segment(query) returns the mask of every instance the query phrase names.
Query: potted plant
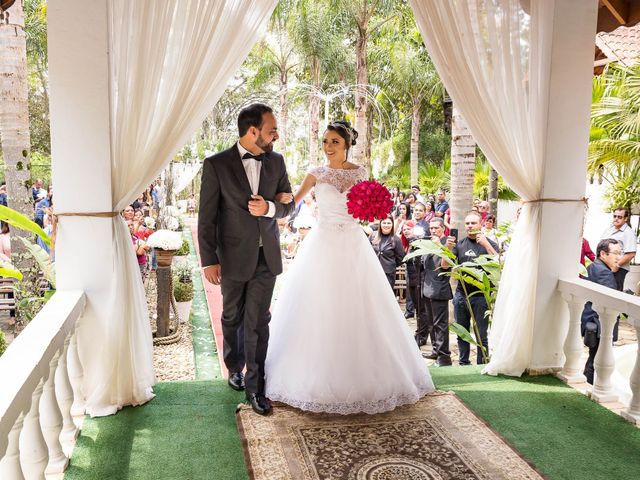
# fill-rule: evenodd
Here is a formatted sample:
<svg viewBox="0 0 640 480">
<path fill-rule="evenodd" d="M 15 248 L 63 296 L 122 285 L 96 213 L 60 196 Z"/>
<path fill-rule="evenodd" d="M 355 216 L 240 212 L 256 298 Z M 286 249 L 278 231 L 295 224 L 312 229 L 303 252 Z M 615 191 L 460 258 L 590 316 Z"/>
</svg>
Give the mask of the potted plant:
<svg viewBox="0 0 640 480">
<path fill-rule="evenodd" d="M 185 256 L 189 254 L 190 250 L 189 246 L 189 242 L 185 239 L 184 240 L 183 238 L 181 247 L 176 251 L 174 255 L 177 256 Z"/>
<path fill-rule="evenodd" d="M 190 268 L 184 270 L 189 272 L 188 276 L 178 274 L 174 276 L 173 289 L 174 298 L 175 298 L 177 312 L 181 323 L 185 323 L 189 318 L 194 293 L 193 284 L 191 281 L 191 273 Z"/>
</svg>

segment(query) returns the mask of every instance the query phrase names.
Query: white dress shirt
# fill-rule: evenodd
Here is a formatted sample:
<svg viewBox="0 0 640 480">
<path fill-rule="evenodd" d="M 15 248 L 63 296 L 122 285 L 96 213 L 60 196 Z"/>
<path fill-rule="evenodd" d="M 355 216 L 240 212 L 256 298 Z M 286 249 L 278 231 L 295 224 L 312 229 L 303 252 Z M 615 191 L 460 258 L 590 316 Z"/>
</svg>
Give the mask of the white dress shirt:
<svg viewBox="0 0 640 480">
<path fill-rule="evenodd" d="M 240 155 L 253 195 L 257 195 L 259 187 L 261 166 L 262 166 L 262 162 L 258 161 L 253 158 L 241 158 L 247 153 L 252 154 L 248 150 L 243 147 L 238 140 L 237 145 Z M 275 215 L 275 204 L 271 201 L 267 201 L 268 207 L 268 211 L 263 216 L 271 218 Z"/>
</svg>

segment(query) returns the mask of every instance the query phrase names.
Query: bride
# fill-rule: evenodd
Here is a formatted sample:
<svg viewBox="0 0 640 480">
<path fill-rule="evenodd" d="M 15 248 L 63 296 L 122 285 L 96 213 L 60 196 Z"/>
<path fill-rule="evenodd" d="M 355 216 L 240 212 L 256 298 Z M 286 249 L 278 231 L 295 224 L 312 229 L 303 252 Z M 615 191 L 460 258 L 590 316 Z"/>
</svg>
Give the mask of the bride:
<svg viewBox="0 0 640 480">
<path fill-rule="evenodd" d="M 346 414 L 363 412 L 371 414 L 392 410 L 397 406 L 414 402 L 435 389 L 430 376 L 382 269 L 364 233 L 358 223 L 347 213 L 346 192 L 357 182 L 368 177 L 365 169 L 347 161 L 348 149 L 356 143 L 357 133 L 347 121 L 335 121 L 327 127 L 323 140 L 323 149 L 329 165 L 311 169 L 293 198 L 298 203 L 314 186 L 318 209 L 318 223 L 306 237 L 285 277 L 284 285 L 273 308 L 270 339 L 265 368 L 267 397 L 307 411 Z M 280 200 L 286 203 L 292 200 L 292 194 L 283 194 Z"/>
</svg>

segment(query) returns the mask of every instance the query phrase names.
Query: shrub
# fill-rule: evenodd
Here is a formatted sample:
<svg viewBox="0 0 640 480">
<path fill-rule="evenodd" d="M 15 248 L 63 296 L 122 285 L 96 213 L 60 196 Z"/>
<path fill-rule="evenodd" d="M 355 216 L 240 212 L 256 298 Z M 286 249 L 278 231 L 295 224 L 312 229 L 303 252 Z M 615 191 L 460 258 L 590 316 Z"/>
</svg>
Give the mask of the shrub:
<svg viewBox="0 0 640 480">
<path fill-rule="evenodd" d="M 193 283 L 187 283 L 176 281 L 174 284 L 173 291 L 176 302 L 184 302 L 191 301 L 194 295 L 193 288 Z"/>
<path fill-rule="evenodd" d="M 183 256 L 188 255 L 190 251 L 189 242 L 185 239 L 183 239 L 181 247 L 174 253 L 174 255 L 179 256 Z"/>
<path fill-rule="evenodd" d="M 0 356 L 3 354 L 7 347 L 5 336 L 3 331 L 1 329 L 0 332 Z"/>
</svg>

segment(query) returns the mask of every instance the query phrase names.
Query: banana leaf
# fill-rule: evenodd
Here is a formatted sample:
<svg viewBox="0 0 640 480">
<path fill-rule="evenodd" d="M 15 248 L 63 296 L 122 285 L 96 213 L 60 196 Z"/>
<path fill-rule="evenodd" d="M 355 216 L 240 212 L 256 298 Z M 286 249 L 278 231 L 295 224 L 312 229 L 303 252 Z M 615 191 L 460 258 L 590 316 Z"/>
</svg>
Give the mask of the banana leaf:
<svg viewBox="0 0 640 480">
<path fill-rule="evenodd" d="M 22 280 L 23 276 L 22 273 L 12 268 L 4 267 L 0 267 L 0 277 L 11 278 L 17 279 L 18 280 Z"/>
<path fill-rule="evenodd" d="M 33 256 L 43 273 L 47 281 L 55 288 L 55 265 L 51 261 L 48 253 L 38 245 L 27 240 L 22 237 L 18 237 L 32 256 Z"/>
<path fill-rule="evenodd" d="M 412 247 L 416 248 L 415 250 L 411 250 L 404 258 L 404 262 L 415 257 L 433 254 L 441 258 L 455 259 L 455 255 L 447 248 L 442 245 L 431 240 L 421 239 L 411 243 Z"/>
<path fill-rule="evenodd" d="M 468 330 L 459 324 L 455 323 L 451 323 L 449 326 L 449 330 L 454 333 L 463 340 L 471 344 L 478 346 L 478 344 L 472 336 Z"/>
<path fill-rule="evenodd" d="M 10 208 L 0 205 L 0 220 L 12 226 L 35 234 L 41 238 L 46 245 L 50 247 L 50 236 L 37 224 L 24 215 Z"/>
</svg>

